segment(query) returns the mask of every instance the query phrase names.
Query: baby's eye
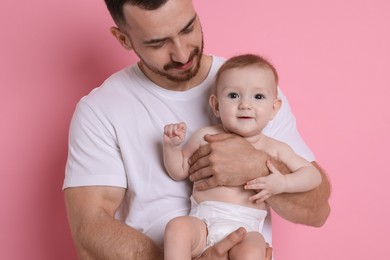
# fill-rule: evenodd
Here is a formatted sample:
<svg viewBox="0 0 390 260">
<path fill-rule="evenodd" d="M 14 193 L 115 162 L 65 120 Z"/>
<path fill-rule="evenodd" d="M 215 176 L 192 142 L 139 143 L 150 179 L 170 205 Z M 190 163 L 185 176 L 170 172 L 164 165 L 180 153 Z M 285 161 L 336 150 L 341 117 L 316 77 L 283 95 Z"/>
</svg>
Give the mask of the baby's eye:
<svg viewBox="0 0 390 260">
<path fill-rule="evenodd" d="M 262 94 L 256 94 L 255 97 L 255 99 L 263 99 L 266 97 Z"/>
<path fill-rule="evenodd" d="M 235 99 L 239 97 L 240 96 L 236 93 L 229 93 L 228 96 L 229 97 L 232 99 Z"/>
</svg>

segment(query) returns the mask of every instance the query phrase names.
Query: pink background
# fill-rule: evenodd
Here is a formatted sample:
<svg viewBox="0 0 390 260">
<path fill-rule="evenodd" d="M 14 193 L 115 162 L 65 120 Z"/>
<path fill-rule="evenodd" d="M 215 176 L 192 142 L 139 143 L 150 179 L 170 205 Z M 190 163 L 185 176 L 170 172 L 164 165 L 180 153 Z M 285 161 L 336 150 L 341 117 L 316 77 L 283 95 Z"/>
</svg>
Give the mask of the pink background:
<svg viewBox="0 0 390 260">
<path fill-rule="evenodd" d="M 388 103 L 390 75 L 390 5 L 388 0 L 355 1 L 347 0 L 310 1 L 217 0 L 209 1 L 194 0 L 203 24 L 207 52 L 225 56 L 246 52 L 260 53 L 270 58 L 279 70 L 282 88 L 290 100 L 302 134 L 317 156 L 319 162 L 328 172 L 333 188 L 331 199 L 332 213 L 326 225 L 319 229 L 292 224 L 274 215 L 274 242 L 275 254 L 279 260 L 324 259 L 390 259 L 388 240 L 390 225 L 388 152 L 390 145 L 390 111 Z M 1 39 L 0 44 L 0 83 L 1 91 L 0 114 L 1 123 L 0 186 L 0 259 L 75 259 L 75 253 L 69 232 L 61 189 L 67 152 L 67 134 L 69 122 L 77 101 L 112 73 L 136 60 L 134 54 L 125 52 L 110 35 L 108 29 L 113 24 L 105 8 L 103 0 L 88 1 L 73 0 L 63 1 L 39 0 L 35 1 L 1 1 L 0 6 Z"/>
</svg>

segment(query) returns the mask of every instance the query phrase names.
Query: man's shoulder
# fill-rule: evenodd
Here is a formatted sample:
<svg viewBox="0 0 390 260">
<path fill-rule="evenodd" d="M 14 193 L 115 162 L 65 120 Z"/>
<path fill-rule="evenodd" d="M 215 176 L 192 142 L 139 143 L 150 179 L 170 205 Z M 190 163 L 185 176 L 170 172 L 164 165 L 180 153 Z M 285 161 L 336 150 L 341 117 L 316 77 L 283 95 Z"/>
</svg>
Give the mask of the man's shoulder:
<svg viewBox="0 0 390 260">
<path fill-rule="evenodd" d="M 137 72 L 137 65 L 133 65 L 120 69 L 122 70 L 117 71 L 109 76 L 102 84 L 101 86 L 112 85 L 121 85 L 136 80 L 139 76 Z"/>
<path fill-rule="evenodd" d="M 92 102 L 102 100 L 107 100 L 113 96 L 121 96 L 125 90 L 129 88 L 130 85 L 135 85 L 137 74 L 135 71 L 134 66 L 129 66 L 131 67 L 126 67 L 110 75 L 100 86 L 96 87 L 90 91 L 87 95 L 82 98 L 83 101 L 88 102 Z"/>
</svg>

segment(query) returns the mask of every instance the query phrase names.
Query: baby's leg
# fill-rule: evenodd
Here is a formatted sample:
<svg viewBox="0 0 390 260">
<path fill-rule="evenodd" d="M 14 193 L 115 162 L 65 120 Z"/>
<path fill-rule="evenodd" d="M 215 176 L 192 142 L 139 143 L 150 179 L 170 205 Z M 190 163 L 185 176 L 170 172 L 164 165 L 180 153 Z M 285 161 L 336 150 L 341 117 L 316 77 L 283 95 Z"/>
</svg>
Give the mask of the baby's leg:
<svg viewBox="0 0 390 260">
<path fill-rule="evenodd" d="M 232 248 L 229 253 L 229 259 L 234 260 L 261 260 L 265 259 L 265 241 L 263 236 L 258 232 L 248 232 L 246 236 L 243 241 Z"/>
<path fill-rule="evenodd" d="M 207 235 L 206 224 L 201 220 L 197 218 L 189 216 L 184 216 L 175 218 L 168 223 L 165 230 L 164 239 L 164 259 L 169 260 L 190 260 L 200 255 L 203 251 L 206 245 L 206 239 Z"/>
</svg>

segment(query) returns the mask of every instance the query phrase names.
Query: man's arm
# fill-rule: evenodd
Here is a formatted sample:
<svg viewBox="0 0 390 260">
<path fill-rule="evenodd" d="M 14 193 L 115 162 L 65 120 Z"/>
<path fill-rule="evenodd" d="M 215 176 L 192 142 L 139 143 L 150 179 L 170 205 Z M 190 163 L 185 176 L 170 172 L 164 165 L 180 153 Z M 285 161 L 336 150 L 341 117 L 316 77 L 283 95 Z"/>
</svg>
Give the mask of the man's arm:
<svg viewBox="0 0 390 260">
<path fill-rule="evenodd" d="M 242 138 L 231 134 L 218 134 L 220 135 L 206 136 L 205 138 L 209 143 L 201 147 L 193 155 L 190 159 L 190 181 L 196 181 L 203 180 L 195 184 L 195 189 L 204 190 L 220 185 L 235 186 L 243 185 L 247 182 L 257 177 L 268 175 L 269 171 L 265 165 L 266 160 L 272 158 L 263 152 L 257 150 L 250 144 Z M 299 223 L 314 226 L 320 226 L 324 224 L 330 213 L 330 208 L 328 202 L 330 194 L 330 187 L 328 179 L 322 170 L 320 170 L 322 178 L 320 186 L 313 190 L 301 193 L 281 194 L 274 196 L 267 200 L 268 204 L 282 217 L 295 223 Z M 283 173 L 291 172 L 284 165 L 273 160 L 273 164 Z"/>
<path fill-rule="evenodd" d="M 114 215 L 119 205 L 123 198 L 125 190 L 121 188 L 109 187 L 79 187 L 77 188 L 68 188 L 64 190 L 69 222 L 73 238 L 77 251 L 79 260 L 102 259 L 106 260 L 113 259 L 118 260 L 125 259 L 154 260 L 163 259 L 163 253 L 161 249 L 155 246 L 153 242 L 147 237 L 138 231 L 114 219 Z M 229 250 L 235 245 L 242 241 L 246 234 L 245 229 L 240 228 L 212 247 L 205 252 L 200 259 L 204 260 L 227 259 Z M 268 247 L 266 260 L 271 260 L 272 254 L 272 248 Z"/>
<path fill-rule="evenodd" d="M 64 191 L 69 223 L 79 259 L 85 260 L 92 259 L 113 259 L 117 260 L 122 259 L 131 259 L 150 260 L 163 259 L 163 254 L 161 249 L 156 246 L 150 239 L 140 232 L 116 220 L 114 216 L 125 194 L 125 189 L 114 187 L 97 187 L 86 187 L 68 188 Z"/>
<path fill-rule="evenodd" d="M 284 193 L 272 196 L 268 199 L 266 201 L 278 215 L 292 222 L 317 227 L 321 227 L 326 221 L 330 213 L 330 206 L 328 202 L 331 190 L 329 181 L 326 175 L 316 162 L 312 163 L 320 172 L 322 179 L 321 185 L 312 190 L 306 192 L 296 193 Z M 274 160 L 273 162 L 282 173 L 288 173 L 290 172 L 285 165 Z"/>
</svg>

